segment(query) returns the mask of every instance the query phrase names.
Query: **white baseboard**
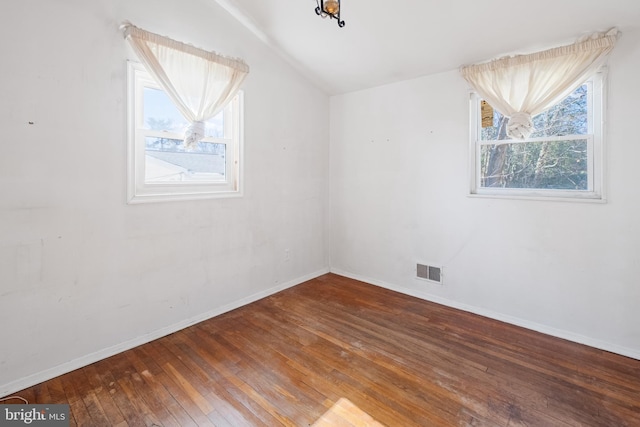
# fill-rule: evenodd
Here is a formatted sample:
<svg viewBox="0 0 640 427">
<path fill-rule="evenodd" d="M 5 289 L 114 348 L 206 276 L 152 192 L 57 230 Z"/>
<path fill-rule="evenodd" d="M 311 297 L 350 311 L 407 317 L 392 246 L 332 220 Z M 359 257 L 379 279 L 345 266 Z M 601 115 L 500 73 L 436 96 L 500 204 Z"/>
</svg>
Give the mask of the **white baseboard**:
<svg viewBox="0 0 640 427">
<path fill-rule="evenodd" d="M 0 385 L 0 397 L 8 395 L 96 362 L 122 352 L 171 334 L 197 323 L 201 322 L 248 304 L 283 290 L 297 285 L 320 276 L 329 272 L 327 268 L 281 284 L 201 314 L 195 316 L 180 322 L 113 346 L 98 351 L 28 376 L 15 381 Z"/>
<path fill-rule="evenodd" d="M 366 277 L 361 276 L 337 269 L 332 268 L 331 273 L 350 278 L 429 301 L 503 322 L 518 326 L 552 336 L 617 354 L 635 359 L 640 360 L 640 351 L 615 344 L 603 341 L 560 329 L 555 328 L 486 309 L 458 302 L 430 294 L 425 292 L 421 292 Z"/>
</svg>

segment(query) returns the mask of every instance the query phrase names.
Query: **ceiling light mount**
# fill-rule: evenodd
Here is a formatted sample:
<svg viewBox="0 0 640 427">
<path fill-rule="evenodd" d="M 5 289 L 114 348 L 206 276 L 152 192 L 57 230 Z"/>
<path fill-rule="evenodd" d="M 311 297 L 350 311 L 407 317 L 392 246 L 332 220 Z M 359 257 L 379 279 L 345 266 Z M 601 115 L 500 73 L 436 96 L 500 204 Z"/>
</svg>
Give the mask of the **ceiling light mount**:
<svg viewBox="0 0 640 427">
<path fill-rule="evenodd" d="M 340 0 L 316 0 L 317 6 L 315 10 L 316 14 L 324 18 L 329 17 L 332 19 L 336 19 L 339 27 L 343 28 L 346 22 L 340 19 Z"/>
</svg>

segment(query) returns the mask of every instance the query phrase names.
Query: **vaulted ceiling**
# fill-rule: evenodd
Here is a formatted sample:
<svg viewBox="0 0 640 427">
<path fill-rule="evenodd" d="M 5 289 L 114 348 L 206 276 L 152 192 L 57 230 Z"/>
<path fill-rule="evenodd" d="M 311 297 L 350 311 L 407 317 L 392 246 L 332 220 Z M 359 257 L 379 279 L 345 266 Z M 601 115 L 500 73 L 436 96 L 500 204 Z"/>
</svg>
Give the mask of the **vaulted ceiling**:
<svg viewBox="0 0 640 427">
<path fill-rule="evenodd" d="M 638 30 L 640 26 L 640 0 L 389 0 L 342 0 L 341 17 L 347 24 L 340 29 L 335 20 L 322 19 L 315 14 L 316 0 L 207 0 L 217 2 L 328 93 L 336 94 L 359 90 L 398 81 L 455 69 L 464 64 L 479 62 L 514 53 L 525 53 L 569 43 L 583 35 L 617 26 L 623 32 Z"/>
</svg>

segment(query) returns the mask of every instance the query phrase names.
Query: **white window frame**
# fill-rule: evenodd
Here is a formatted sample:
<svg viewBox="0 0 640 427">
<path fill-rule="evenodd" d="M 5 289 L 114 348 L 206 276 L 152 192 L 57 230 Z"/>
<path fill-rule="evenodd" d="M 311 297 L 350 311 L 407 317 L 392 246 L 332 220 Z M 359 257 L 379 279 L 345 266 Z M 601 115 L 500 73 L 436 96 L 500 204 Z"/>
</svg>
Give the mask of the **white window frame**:
<svg viewBox="0 0 640 427">
<path fill-rule="evenodd" d="M 128 61 L 127 66 L 128 86 L 127 84 L 128 118 L 127 128 L 128 152 L 127 198 L 129 204 L 183 200 L 191 200 L 236 197 L 242 197 L 243 111 L 243 91 L 239 92 L 226 108 L 230 108 L 232 120 L 223 126 L 232 126 L 231 133 L 230 139 L 205 137 L 202 142 L 226 144 L 225 157 L 226 166 L 224 179 L 216 182 L 201 182 L 145 183 L 145 137 L 154 136 L 175 139 L 183 139 L 183 135 L 156 131 L 144 128 L 143 101 L 144 87 L 162 90 L 141 63 Z"/>
<path fill-rule="evenodd" d="M 588 111 L 589 117 L 587 134 L 573 137 L 553 137 L 531 138 L 520 140 L 500 140 L 499 143 L 521 143 L 579 139 L 587 139 L 588 167 L 588 190 L 582 190 L 490 188 L 480 186 L 481 180 L 480 173 L 481 145 L 494 145 L 496 141 L 481 141 L 480 95 L 472 91 L 470 95 L 470 141 L 469 150 L 470 180 L 470 196 L 502 198 L 552 200 L 604 202 L 604 144 L 605 90 L 606 70 L 602 70 L 589 79 L 586 83 L 588 87 Z"/>
</svg>

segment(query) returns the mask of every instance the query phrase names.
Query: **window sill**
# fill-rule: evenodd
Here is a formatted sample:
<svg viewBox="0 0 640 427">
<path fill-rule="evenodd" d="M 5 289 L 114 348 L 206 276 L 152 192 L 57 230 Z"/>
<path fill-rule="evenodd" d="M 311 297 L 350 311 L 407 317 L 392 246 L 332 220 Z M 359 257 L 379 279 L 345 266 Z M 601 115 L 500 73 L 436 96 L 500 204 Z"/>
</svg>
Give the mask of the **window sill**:
<svg viewBox="0 0 640 427">
<path fill-rule="evenodd" d="M 129 197 L 126 204 L 139 204 L 152 203 L 169 202 L 182 201 L 205 200 L 227 198 L 239 198 L 243 196 L 242 192 L 238 191 L 230 191 L 226 192 L 206 193 L 193 193 L 171 194 L 139 194 Z"/>
<path fill-rule="evenodd" d="M 476 193 L 469 193 L 467 196 L 471 198 L 481 198 L 504 199 L 520 200 L 537 201 L 556 202 L 583 203 L 600 204 L 606 204 L 607 200 L 604 196 L 591 193 L 584 193 L 572 196 L 558 195 L 557 196 L 540 194 L 539 192 L 528 194 L 524 194 L 521 192 L 507 192 L 483 191 Z"/>
</svg>

